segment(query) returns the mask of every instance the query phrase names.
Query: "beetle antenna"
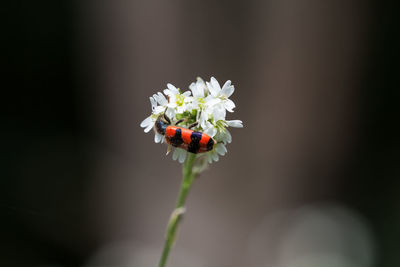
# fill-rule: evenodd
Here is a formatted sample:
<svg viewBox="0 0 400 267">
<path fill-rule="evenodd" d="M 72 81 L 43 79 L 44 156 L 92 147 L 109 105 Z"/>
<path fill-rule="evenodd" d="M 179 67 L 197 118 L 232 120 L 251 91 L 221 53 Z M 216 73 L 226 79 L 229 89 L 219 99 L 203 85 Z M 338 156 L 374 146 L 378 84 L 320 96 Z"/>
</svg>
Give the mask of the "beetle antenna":
<svg viewBox="0 0 400 267">
<path fill-rule="evenodd" d="M 177 125 L 185 120 L 183 119 L 178 120 L 175 124 L 176 125 Z"/>
<path fill-rule="evenodd" d="M 198 125 L 198 122 L 196 122 L 192 124 L 187 128 L 190 129 Z"/>
</svg>

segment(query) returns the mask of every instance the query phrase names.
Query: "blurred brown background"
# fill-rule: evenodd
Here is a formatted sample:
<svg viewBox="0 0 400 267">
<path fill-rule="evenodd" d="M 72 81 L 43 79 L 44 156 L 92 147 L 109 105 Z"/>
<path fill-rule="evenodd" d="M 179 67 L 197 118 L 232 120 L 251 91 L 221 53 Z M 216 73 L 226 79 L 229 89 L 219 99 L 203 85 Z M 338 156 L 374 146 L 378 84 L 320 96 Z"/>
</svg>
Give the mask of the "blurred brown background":
<svg viewBox="0 0 400 267">
<path fill-rule="evenodd" d="M 398 266 L 399 212 L 399 133 L 397 127 L 399 115 L 399 49 L 397 5 L 384 1 L 300 1 L 288 0 L 248 1 L 9 1 L 4 9 L 3 62 L 7 70 L 3 84 L 1 136 L 2 155 L 0 196 L 0 266 L 156 266 L 161 252 L 166 224 L 175 202 L 180 182 L 180 164 L 165 156 L 166 146 L 153 143 L 153 135 L 144 133 L 139 124 L 150 112 L 149 96 L 164 89 L 169 81 L 184 90 L 198 75 L 207 81 L 214 75 L 222 85 L 229 78 L 237 89 L 232 97 L 238 108 L 227 119 L 241 119 L 246 127 L 232 130 L 233 143 L 228 146 L 229 153 L 200 176 L 189 195 L 186 214 L 168 266 L 238 267 L 255 266 L 293 267 L 312 266 Z"/>
</svg>

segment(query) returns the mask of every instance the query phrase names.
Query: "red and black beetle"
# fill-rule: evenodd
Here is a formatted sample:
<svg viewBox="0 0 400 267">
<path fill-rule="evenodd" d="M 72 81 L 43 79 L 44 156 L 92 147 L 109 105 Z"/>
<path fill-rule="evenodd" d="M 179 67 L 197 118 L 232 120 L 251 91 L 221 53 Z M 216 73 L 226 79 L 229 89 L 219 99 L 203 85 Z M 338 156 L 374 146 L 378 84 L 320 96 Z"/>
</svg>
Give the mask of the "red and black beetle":
<svg viewBox="0 0 400 267">
<path fill-rule="evenodd" d="M 171 121 L 165 113 L 159 116 L 156 121 L 154 126 L 154 130 L 158 133 L 165 136 L 165 141 L 172 146 L 184 149 L 192 153 L 203 153 L 212 150 L 216 142 L 215 140 L 205 133 L 192 130 L 190 129 L 198 125 L 198 122 L 194 123 L 187 128 L 176 126 L 185 120 L 182 119 L 176 122 L 175 125 L 171 125 Z"/>
</svg>

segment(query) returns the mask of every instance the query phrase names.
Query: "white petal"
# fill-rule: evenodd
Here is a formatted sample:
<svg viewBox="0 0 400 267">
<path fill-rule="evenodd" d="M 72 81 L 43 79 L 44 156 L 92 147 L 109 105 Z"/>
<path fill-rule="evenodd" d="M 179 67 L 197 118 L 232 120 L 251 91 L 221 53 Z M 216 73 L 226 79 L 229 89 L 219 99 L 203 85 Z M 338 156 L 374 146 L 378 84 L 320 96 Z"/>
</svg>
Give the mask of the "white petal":
<svg viewBox="0 0 400 267">
<path fill-rule="evenodd" d="M 184 103 L 186 103 L 187 104 L 192 102 L 193 101 L 193 97 L 189 96 L 185 96 L 184 99 Z"/>
<path fill-rule="evenodd" d="M 189 85 L 189 89 L 193 92 L 192 93 L 193 96 L 197 96 L 198 94 L 198 90 L 196 85 L 197 84 L 193 82 Z"/>
<path fill-rule="evenodd" d="M 180 149 L 181 150 L 178 161 L 181 163 L 183 163 L 185 161 L 187 154 L 188 153 L 184 150 Z"/>
<path fill-rule="evenodd" d="M 205 83 L 204 81 L 201 77 L 197 77 L 196 79 L 196 83 L 202 84 L 204 87 Z"/>
<path fill-rule="evenodd" d="M 233 94 L 234 90 L 234 86 L 231 85 L 231 81 L 229 80 L 225 82 L 221 91 L 221 94 L 227 97 L 229 97 Z"/>
<path fill-rule="evenodd" d="M 147 126 L 148 127 L 144 129 L 144 132 L 147 133 L 153 128 L 154 124 L 153 122 L 152 124 Z"/>
<path fill-rule="evenodd" d="M 153 123 L 153 121 L 150 115 L 149 117 L 148 117 L 141 122 L 140 126 L 144 128 L 147 127 Z"/>
<path fill-rule="evenodd" d="M 154 114 L 159 114 L 164 112 L 165 111 L 165 107 L 163 106 L 157 106 L 153 111 Z"/>
<path fill-rule="evenodd" d="M 168 101 L 165 97 L 161 92 L 159 92 L 157 93 L 159 97 L 158 102 L 160 105 L 167 105 L 168 103 Z"/>
<path fill-rule="evenodd" d="M 156 102 L 158 102 L 159 96 L 157 94 L 153 94 L 153 98 L 154 98 Z"/>
<path fill-rule="evenodd" d="M 227 110 L 230 112 L 233 112 L 233 108 L 235 108 L 235 105 L 233 101 L 229 99 L 228 98 L 225 102 L 224 100 L 224 106 L 226 109 Z"/>
<path fill-rule="evenodd" d="M 201 112 L 200 119 L 199 117 L 200 121 L 200 126 L 204 129 L 206 129 L 207 125 L 208 115 L 206 112 Z"/>
<path fill-rule="evenodd" d="M 199 107 L 197 106 L 192 103 L 188 103 L 186 106 L 186 110 L 190 112 L 192 112 L 193 109 L 197 109 Z"/>
<path fill-rule="evenodd" d="M 152 97 L 149 97 L 151 103 L 152 109 L 153 111 L 154 109 L 157 105 L 157 104 L 156 100 Z"/>
<path fill-rule="evenodd" d="M 189 108 L 191 109 L 189 110 L 198 109 L 199 109 L 199 103 L 197 99 L 193 99 L 193 101 L 187 106 L 190 106 Z M 198 112 L 197 114 L 199 114 Z"/>
<path fill-rule="evenodd" d="M 175 111 L 179 114 L 181 114 L 184 113 L 186 110 L 186 106 L 184 105 L 180 106 L 177 106 L 176 109 L 178 111 Z"/>
<path fill-rule="evenodd" d="M 207 160 L 210 165 L 212 162 L 212 152 L 211 151 L 207 153 Z"/>
<path fill-rule="evenodd" d="M 175 116 L 175 110 L 171 108 L 168 108 L 165 113 L 166 113 L 167 116 L 171 119 L 173 119 Z"/>
<path fill-rule="evenodd" d="M 177 107 L 177 104 L 175 103 L 170 103 L 166 106 L 169 108 L 173 109 Z"/>
<path fill-rule="evenodd" d="M 161 105 L 166 105 L 168 102 L 165 97 L 161 92 L 157 92 L 159 93 L 153 95 L 153 97 L 157 102 L 158 103 Z"/>
<path fill-rule="evenodd" d="M 179 156 L 180 152 L 179 149 L 175 149 L 172 156 L 173 160 L 177 160 Z"/>
<path fill-rule="evenodd" d="M 212 155 L 212 159 L 217 162 L 219 159 L 219 157 L 217 153 L 213 153 Z"/>
<path fill-rule="evenodd" d="M 192 95 L 195 97 L 204 97 L 204 88 L 205 86 L 204 81 L 198 79 L 196 82 L 197 83 L 192 83 L 189 87 L 192 92 Z"/>
<path fill-rule="evenodd" d="M 214 107 L 213 111 L 212 115 L 213 114 L 214 121 L 225 120 L 226 114 L 225 108 L 221 105 L 218 105 Z"/>
<path fill-rule="evenodd" d="M 226 129 L 225 131 L 226 137 L 225 135 L 225 140 L 229 143 L 233 142 L 232 141 L 232 137 L 229 131 Z"/>
<path fill-rule="evenodd" d="M 216 98 L 211 95 L 210 95 L 206 97 L 205 102 L 206 100 L 206 105 L 209 107 L 211 107 L 221 102 L 221 99 L 220 98 Z"/>
<path fill-rule="evenodd" d="M 219 143 L 219 145 L 218 143 L 215 149 L 218 154 L 222 156 L 226 154 L 227 150 L 224 144 L 223 143 Z"/>
<path fill-rule="evenodd" d="M 180 93 L 179 92 L 179 90 L 173 85 L 169 83 L 168 82 L 167 86 L 170 91 L 174 94 Z"/>
<path fill-rule="evenodd" d="M 187 97 L 191 95 L 191 92 L 189 91 L 187 91 L 181 94 L 186 97 Z"/>
<path fill-rule="evenodd" d="M 220 87 L 218 82 L 216 81 L 214 77 L 213 78 L 212 76 L 210 84 L 209 82 L 205 83 L 207 84 L 207 88 L 208 88 L 212 96 L 217 97 L 220 91 Z M 214 85 L 215 83 L 215 87 Z"/>
<path fill-rule="evenodd" d="M 201 78 L 198 78 L 198 79 L 196 83 L 199 93 L 198 96 L 200 97 L 204 97 L 205 95 L 206 86 L 204 82 Z"/>
<path fill-rule="evenodd" d="M 155 135 L 154 139 L 155 143 L 160 143 L 162 140 L 163 139 L 163 135 L 160 134 L 156 132 Z"/>
<path fill-rule="evenodd" d="M 243 125 L 241 120 L 227 120 L 226 122 L 228 126 L 238 128 L 243 128 Z"/>
<path fill-rule="evenodd" d="M 214 87 L 216 89 L 218 89 L 218 92 L 222 90 L 221 89 L 219 82 L 213 77 L 211 77 L 210 82 L 213 88 Z"/>
<path fill-rule="evenodd" d="M 207 129 L 203 132 L 205 133 L 211 137 L 214 137 L 216 135 L 217 131 L 217 129 L 213 127 Z"/>
</svg>

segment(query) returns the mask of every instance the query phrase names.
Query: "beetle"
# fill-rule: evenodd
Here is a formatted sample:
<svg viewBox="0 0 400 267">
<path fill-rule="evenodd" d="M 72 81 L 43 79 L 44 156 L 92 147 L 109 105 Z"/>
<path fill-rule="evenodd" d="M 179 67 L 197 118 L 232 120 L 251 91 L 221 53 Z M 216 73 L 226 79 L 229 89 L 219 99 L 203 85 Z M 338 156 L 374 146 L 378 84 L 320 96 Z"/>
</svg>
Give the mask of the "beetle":
<svg viewBox="0 0 400 267">
<path fill-rule="evenodd" d="M 216 142 L 214 139 L 205 133 L 197 131 L 192 130 L 192 128 L 198 125 L 198 122 L 192 123 L 187 129 L 176 125 L 184 121 L 183 119 L 179 120 L 172 126 L 171 121 L 165 113 L 158 116 L 154 126 L 154 130 L 159 134 L 163 135 L 167 143 L 175 147 L 181 148 L 195 154 L 199 153 L 203 153 L 209 151 L 213 149 Z M 168 155 L 169 149 L 167 153 Z"/>
</svg>

